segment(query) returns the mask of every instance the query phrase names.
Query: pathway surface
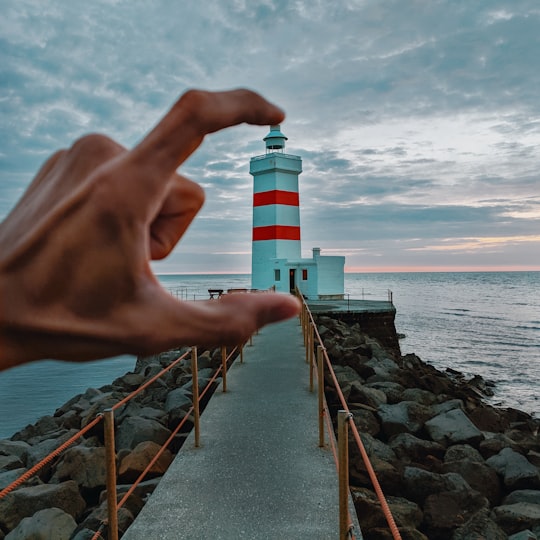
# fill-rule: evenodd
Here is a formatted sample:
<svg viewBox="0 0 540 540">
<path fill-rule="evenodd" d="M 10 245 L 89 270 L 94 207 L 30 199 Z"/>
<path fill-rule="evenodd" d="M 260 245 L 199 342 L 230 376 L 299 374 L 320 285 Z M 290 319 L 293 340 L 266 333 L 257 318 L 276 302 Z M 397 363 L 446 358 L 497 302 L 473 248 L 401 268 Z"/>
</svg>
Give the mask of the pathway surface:
<svg viewBox="0 0 540 540">
<path fill-rule="evenodd" d="M 228 371 L 226 394 L 219 386 L 201 417 L 201 448 L 194 448 L 194 437 L 190 435 L 146 505 L 124 536 L 124 540 L 220 539 L 225 540 L 256 539 L 281 540 L 338 538 L 338 498 L 336 469 L 331 450 L 318 448 L 317 393 L 309 393 L 309 375 L 300 327 L 297 318 L 262 329 L 253 339 L 253 346 L 245 346 L 243 365 L 238 358 Z"/>
</svg>

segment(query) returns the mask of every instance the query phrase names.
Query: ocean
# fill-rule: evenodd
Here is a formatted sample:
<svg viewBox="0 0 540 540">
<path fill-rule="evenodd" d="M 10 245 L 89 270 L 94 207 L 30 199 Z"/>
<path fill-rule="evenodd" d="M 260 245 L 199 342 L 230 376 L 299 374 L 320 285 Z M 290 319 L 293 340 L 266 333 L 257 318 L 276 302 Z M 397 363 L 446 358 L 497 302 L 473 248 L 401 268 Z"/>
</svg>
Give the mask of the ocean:
<svg viewBox="0 0 540 540">
<path fill-rule="evenodd" d="M 396 331 L 405 336 L 400 342 L 402 354 L 415 353 L 423 360 L 442 370 L 449 367 L 470 376 L 477 374 L 495 383 L 495 396 L 489 400 L 493 405 L 516 408 L 540 417 L 540 272 L 438 272 L 434 273 L 365 273 L 345 274 L 345 291 L 349 297 L 386 300 L 391 289 L 396 310 Z M 35 362 L 0 373 L 0 438 L 6 438 L 44 415 L 53 414 L 56 409 L 72 397 L 90 387 L 96 388 L 108 384 L 134 367 L 135 357 L 122 356 L 107 360 L 87 363 L 70 363 L 50 361 Z M 189 300 L 208 298 L 208 288 L 250 288 L 250 275 L 159 275 L 162 284 L 180 298 Z"/>
</svg>

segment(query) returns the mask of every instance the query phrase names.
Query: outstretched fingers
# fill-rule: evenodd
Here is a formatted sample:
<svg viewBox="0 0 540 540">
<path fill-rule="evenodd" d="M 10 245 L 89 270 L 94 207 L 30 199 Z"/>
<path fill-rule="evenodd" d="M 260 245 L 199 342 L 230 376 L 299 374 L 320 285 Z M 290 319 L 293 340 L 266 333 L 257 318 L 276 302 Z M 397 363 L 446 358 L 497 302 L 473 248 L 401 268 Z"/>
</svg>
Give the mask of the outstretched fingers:
<svg viewBox="0 0 540 540">
<path fill-rule="evenodd" d="M 159 341 L 152 346 L 157 350 L 164 350 L 181 344 L 214 346 L 221 345 L 236 345 L 245 341 L 258 329 L 268 324 L 291 318 L 300 312 L 299 300 L 290 295 L 274 293 L 239 293 L 226 295 L 218 300 L 187 302 L 180 302 L 168 295 L 168 299 L 163 298 L 157 316 L 159 320 L 153 331 L 153 338 Z"/>
<path fill-rule="evenodd" d="M 184 162 L 196 149 L 207 134 L 242 123 L 261 125 L 277 124 L 283 120 L 284 114 L 280 108 L 272 104 L 256 93 L 249 90 L 241 89 L 223 92 L 210 92 L 198 90 L 190 90 L 183 95 L 149 134 L 129 153 L 128 161 L 131 165 L 131 179 L 135 176 L 136 182 L 130 183 L 130 189 L 136 189 L 143 198 L 153 197 L 164 192 L 167 183 L 180 164 Z"/>
</svg>

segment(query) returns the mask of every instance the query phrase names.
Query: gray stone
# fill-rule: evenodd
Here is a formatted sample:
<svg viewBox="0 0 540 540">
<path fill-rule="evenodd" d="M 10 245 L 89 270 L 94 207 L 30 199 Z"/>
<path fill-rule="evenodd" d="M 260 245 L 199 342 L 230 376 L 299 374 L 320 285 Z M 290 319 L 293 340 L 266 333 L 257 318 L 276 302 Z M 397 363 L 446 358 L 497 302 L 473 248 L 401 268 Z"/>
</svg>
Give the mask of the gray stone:
<svg viewBox="0 0 540 540">
<path fill-rule="evenodd" d="M 417 388 L 408 388 L 403 392 L 402 399 L 406 401 L 414 401 L 423 405 L 432 405 L 436 403 L 438 398 L 435 394 L 429 391 Z"/>
<path fill-rule="evenodd" d="M 20 468 L 7 471 L 0 473 L 0 490 L 2 490 L 8 486 L 16 480 L 26 472 L 26 468 Z M 37 476 L 33 476 L 24 483 L 25 486 L 32 485 L 36 485 L 41 483 Z"/>
<path fill-rule="evenodd" d="M 508 536 L 508 540 L 538 540 L 538 536 L 531 531 L 527 529 L 518 533 Z"/>
<path fill-rule="evenodd" d="M 24 441 L 12 441 L 7 439 L 5 440 L 0 440 L 0 454 L 10 455 L 14 455 L 18 457 L 24 464 L 27 456 L 28 449 L 30 448 L 30 445 Z"/>
<path fill-rule="evenodd" d="M 503 504 L 512 504 L 520 502 L 527 502 L 540 505 L 540 490 L 516 490 L 511 493 L 504 499 Z"/>
<path fill-rule="evenodd" d="M 179 388 L 169 392 L 166 399 L 165 404 L 165 410 L 168 412 L 178 409 L 185 411 L 185 412 L 189 410 L 192 405 L 192 399 L 183 388 Z"/>
<path fill-rule="evenodd" d="M 49 508 L 38 511 L 30 517 L 25 518 L 6 536 L 6 540 L 69 540 L 77 525 L 72 516 L 58 508 Z"/>
<path fill-rule="evenodd" d="M 496 472 L 482 461 L 478 462 L 467 458 L 451 461 L 445 461 L 442 467 L 442 472 L 447 473 L 451 472 L 461 475 L 470 486 L 488 499 L 491 505 L 499 504 L 501 496 L 501 487 L 499 478 Z"/>
<path fill-rule="evenodd" d="M 127 417 L 119 426 L 116 432 L 115 439 L 116 449 L 119 450 L 124 448 L 133 449 L 140 443 L 146 441 L 153 441 L 161 445 L 168 439 L 171 434 L 170 430 L 166 428 L 160 423 L 154 420 L 142 418 Z"/>
<path fill-rule="evenodd" d="M 402 433 L 409 433 L 416 434 L 422 429 L 427 419 L 431 418 L 432 414 L 431 409 L 412 401 L 403 401 L 394 405 L 387 404 L 379 406 L 377 411 L 382 427 L 383 432 L 389 437 Z"/>
<path fill-rule="evenodd" d="M 425 427 L 432 439 L 443 444 L 451 444 L 466 443 L 474 445 L 478 444 L 484 437 L 482 433 L 468 418 L 461 409 L 454 409 L 438 415 L 425 422 Z"/>
<path fill-rule="evenodd" d="M 483 464 L 484 460 L 482 456 L 479 451 L 469 445 L 465 444 L 458 444 L 449 447 L 446 451 L 444 457 L 444 462 L 456 461 L 466 459 L 470 461 L 478 462 Z"/>
<path fill-rule="evenodd" d="M 376 410 L 381 404 L 386 404 L 387 400 L 386 395 L 380 390 L 373 388 L 366 387 L 360 381 L 355 381 L 351 383 L 349 392 L 348 401 L 352 403 L 360 403 L 368 406 Z"/>
<path fill-rule="evenodd" d="M 538 469 L 533 465 L 522 455 L 509 448 L 505 448 L 496 455 L 486 460 L 486 464 L 493 468 L 502 478 L 505 486 L 510 490 L 523 489 L 535 489 L 540 487 L 540 475 Z"/>
<path fill-rule="evenodd" d="M 13 470 L 19 468 L 23 468 L 24 464 L 20 459 L 20 458 L 15 455 L 0 455 L 0 471 L 4 472 L 5 471 Z"/>
<path fill-rule="evenodd" d="M 454 473 L 440 474 L 432 472 L 416 467 L 408 467 L 404 467 L 403 478 L 404 495 L 409 499 L 421 505 L 429 495 L 449 491 L 460 491 L 464 493 L 472 490 L 461 476 Z"/>
<path fill-rule="evenodd" d="M 429 456 L 433 456 L 441 460 L 445 451 L 445 447 L 438 443 L 421 439 L 409 433 L 402 433 L 391 439 L 389 444 L 399 458 L 407 461 L 422 462 Z"/>
<path fill-rule="evenodd" d="M 456 529 L 471 520 L 480 512 L 485 512 L 490 508 L 487 499 L 474 490 L 466 491 L 459 491 L 449 491 L 433 494 L 427 497 L 424 506 L 424 522 L 429 538 L 446 538 Z"/>
<path fill-rule="evenodd" d="M 524 502 L 500 506 L 493 508 L 491 515 L 492 519 L 509 535 L 517 533 L 527 529 L 531 529 L 536 526 L 540 525 L 540 505 Z"/>
<path fill-rule="evenodd" d="M 464 524 L 456 528 L 452 534 L 451 540 L 506 540 L 507 536 L 503 530 L 489 517 L 489 510 L 485 508 L 470 516 L 470 517 Z"/>
<path fill-rule="evenodd" d="M 82 446 L 77 446 L 67 450 L 64 455 L 63 458 L 57 466 L 51 482 L 59 482 L 67 480 L 74 480 L 82 488 L 92 489 L 98 487 L 104 487 L 106 484 L 106 456 L 104 447 L 94 448 L 90 448 Z"/>
<path fill-rule="evenodd" d="M 32 446 L 28 449 L 27 458 L 27 467 L 29 468 L 33 466 L 43 459 L 53 451 L 77 433 L 77 430 L 61 430 L 50 435 L 50 438 L 44 440 Z"/>
<path fill-rule="evenodd" d="M 29 487 L 24 487 L 7 494 L 4 498 L 0 499 L 0 526 L 7 530 L 12 530 L 23 518 L 32 516 L 36 511 L 48 508 L 55 507 L 59 508 L 76 519 L 84 509 L 86 505 L 79 493 L 77 484 L 73 481 L 68 481 L 60 484 L 47 485 L 47 484 Z"/>
</svg>

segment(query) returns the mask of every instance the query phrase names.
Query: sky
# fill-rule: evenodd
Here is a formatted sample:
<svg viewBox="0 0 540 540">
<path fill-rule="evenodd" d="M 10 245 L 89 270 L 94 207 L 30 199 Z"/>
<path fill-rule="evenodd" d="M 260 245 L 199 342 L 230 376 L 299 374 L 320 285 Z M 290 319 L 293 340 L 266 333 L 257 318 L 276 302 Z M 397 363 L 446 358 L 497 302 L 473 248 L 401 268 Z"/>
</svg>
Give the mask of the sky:
<svg viewBox="0 0 540 540">
<path fill-rule="evenodd" d="M 300 191 L 303 256 L 310 257 L 312 247 L 321 247 L 323 255 L 346 255 L 346 271 L 540 270 L 540 5 L 537 0 L 334 0 L 208 0 L 202 1 L 134 0 L 0 0 L 0 220 L 7 216 L 41 164 L 55 151 L 89 132 L 104 132 L 129 148 L 143 137 L 184 91 L 190 88 L 220 90 L 244 86 L 258 91 L 287 111 L 282 130 L 288 138 L 286 152 L 303 157 Z M 168 258 L 152 266 L 159 273 L 250 273 L 253 181 L 249 173 L 249 158 L 264 154 L 265 127 L 239 126 L 207 137 L 199 150 L 179 170 L 205 187 L 207 202 L 191 228 Z"/>
</svg>

